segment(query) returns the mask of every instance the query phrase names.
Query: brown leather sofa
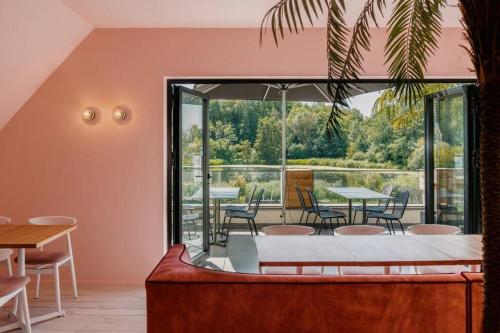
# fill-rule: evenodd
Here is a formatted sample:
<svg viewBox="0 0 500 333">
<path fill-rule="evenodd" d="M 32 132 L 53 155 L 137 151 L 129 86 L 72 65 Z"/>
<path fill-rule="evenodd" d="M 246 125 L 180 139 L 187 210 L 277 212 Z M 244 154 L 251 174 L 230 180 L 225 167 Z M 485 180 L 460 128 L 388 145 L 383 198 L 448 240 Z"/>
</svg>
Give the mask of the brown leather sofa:
<svg viewBox="0 0 500 333">
<path fill-rule="evenodd" d="M 356 333 L 371 332 L 468 332 L 472 324 L 466 320 L 472 316 L 468 307 L 470 290 L 467 278 L 459 274 L 419 275 L 342 276 L 270 275 L 244 274 L 214 271 L 191 265 L 189 255 L 183 244 L 172 247 L 146 280 L 147 304 L 147 324 L 149 333 L 166 332 L 232 332 L 352 332 Z M 472 301 L 477 307 L 481 304 Z"/>
</svg>

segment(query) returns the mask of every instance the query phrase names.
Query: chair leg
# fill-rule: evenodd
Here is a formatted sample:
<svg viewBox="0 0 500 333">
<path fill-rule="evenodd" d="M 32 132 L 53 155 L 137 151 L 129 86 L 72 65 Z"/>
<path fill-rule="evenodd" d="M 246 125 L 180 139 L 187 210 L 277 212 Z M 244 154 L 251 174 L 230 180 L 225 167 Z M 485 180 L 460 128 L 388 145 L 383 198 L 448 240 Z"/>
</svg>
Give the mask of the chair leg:
<svg viewBox="0 0 500 333">
<path fill-rule="evenodd" d="M 225 243 L 227 246 L 228 240 L 229 242 L 230 233 L 232 218 L 233 217 L 229 217 L 227 232 Z"/>
<path fill-rule="evenodd" d="M 332 219 L 331 217 L 329 220 L 330 227 L 332 234 L 333 236 L 334 234 L 334 229 Z M 338 218 L 337 220 L 337 225 L 338 223 Z"/>
<path fill-rule="evenodd" d="M 252 228 L 253 230 L 253 228 L 251 224 L 250 219 L 247 219 L 247 223 L 249 227 L 251 234 L 252 239 L 254 237 L 253 232 Z"/>
<path fill-rule="evenodd" d="M 6 263 L 9 277 L 10 276 L 14 275 L 13 274 L 12 266 L 10 258 L 7 258 Z"/>
<path fill-rule="evenodd" d="M 35 293 L 35 299 L 39 299 L 40 282 L 40 278 L 41 278 L 40 274 L 36 274 L 36 278 Z"/>
<path fill-rule="evenodd" d="M 391 236 L 392 234 L 391 228 L 387 219 L 384 219 L 385 221 L 390 234 Z"/>
<path fill-rule="evenodd" d="M 395 230 L 395 226 L 394 228 L 393 221 L 391 220 L 389 220 L 393 230 L 393 234 L 396 235 Z"/>
<path fill-rule="evenodd" d="M 380 218 L 377 218 L 376 223 L 377 227 L 380 223 Z"/>
<path fill-rule="evenodd" d="M 60 287 L 59 270 L 59 266 L 55 264 L 53 269 L 54 271 L 54 284 L 56 300 L 56 304 L 57 310 L 58 312 L 62 312 L 61 300 Z"/>
<path fill-rule="evenodd" d="M 323 218 L 320 222 L 320 225 L 318 234 L 320 235 L 322 230 L 322 226 L 324 221 Z"/>
<path fill-rule="evenodd" d="M 299 220 L 299 224 L 302 224 L 302 221 L 305 211 L 303 210 Z"/>
<path fill-rule="evenodd" d="M 305 224 L 307 225 L 309 223 L 308 220 L 311 213 L 312 212 L 308 212 L 305 220 Z"/>
<path fill-rule="evenodd" d="M 404 229 L 402 225 L 402 222 L 398 219 L 399 224 L 403 233 L 404 236 L 405 234 L 405 233 Z"/>
<path fill-rule="evenodd" d="M 337 217 L 336 219 L 337 223 L 337 227 L 341 226 L 340 225 L 339 218 Z"/>
<path fill-rule="evenodd" d="M 252 218 L 251 221 L 253 225 L 256 237 L 257 235 L 258 237 L 258 231 L 255 220 Z"/>
<path fill-rule="evenodd" d="M 19 316 L 19 320 L 22 328 L 23 326 L 24 328 L 24 332 L 27 333 L 31 333 L 31 320 L 29 312 L 28 302 L 27 297 L 26 288 L 23 288 L 16 298 L 20 304 L 22 315 Z M 24 323 L 22 323 L 22 322 L 24 318 Z"/>
<path fill-rule="evenodd" d="M 72 282 L 73 296 L 75 299 L 78 298 L 77 284 L 76 279 L 76 275 L 73 256 L 71 256 L 70 262 L 71 278 Z"/>
<path fill-rule="evenodd" d="M 353 223 L 355 223 L 357 212 L 357 210 L 354 211 L 353 221 L 352 219 Z"/>
<path fill-rule="evenodd" d="M 347 220 L 345 217 L 342 217 L 343 221 L 344 221 L 344 225 L 348 225 Z"/>
</svg>

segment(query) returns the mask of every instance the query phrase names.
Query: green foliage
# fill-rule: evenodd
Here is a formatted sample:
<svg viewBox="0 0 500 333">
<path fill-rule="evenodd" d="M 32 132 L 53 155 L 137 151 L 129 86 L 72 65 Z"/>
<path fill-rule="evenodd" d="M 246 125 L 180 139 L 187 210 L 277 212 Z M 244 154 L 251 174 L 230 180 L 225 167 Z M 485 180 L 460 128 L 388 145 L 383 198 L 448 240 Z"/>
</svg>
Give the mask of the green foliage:
<svg viewBox="0 0 500 333">
<path fill-rule="evenodd" d="M 232 187 L 238 187 L 240 190 L 239 195 L 239 199 L 240 201 L 244 201 L 246 199 L 247 195 L 247 180 L 245 176 L 243 175 L 238 175 L 230 183 Z"/>
<path fill-rule="evenodd" d="M 364 160 L 341 159 L 325 158 L 310 158 L 308 159 L 291 159 L 287 160 L 287 165 L 298 165 L 321 166 L 329 167 L 346 168 L 369 169 L 388 169 L 395 168 L 395 166 L 388 163 L 375 163 Z"/>
<path fill-rule="evenodd" d="M 257 130 L 257 135 L 255 143 L 256 156 L 259 161 L 264 164 L 277 164 L 280 162 L 281 152 L 281 123 L 278 117 L 274 116 L 263 117 L 259 120 L 259 124 Z"/>
</svg>

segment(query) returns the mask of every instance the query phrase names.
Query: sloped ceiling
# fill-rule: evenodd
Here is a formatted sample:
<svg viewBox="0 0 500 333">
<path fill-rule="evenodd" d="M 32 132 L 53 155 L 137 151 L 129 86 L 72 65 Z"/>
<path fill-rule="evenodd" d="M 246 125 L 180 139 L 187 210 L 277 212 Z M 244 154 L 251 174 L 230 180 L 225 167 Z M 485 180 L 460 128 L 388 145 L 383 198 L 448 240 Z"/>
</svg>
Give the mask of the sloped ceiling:
<svg viewBox="0 0 500 333">
<path fill-rule="evenodd" d="M 89 23 L 84 20 L 71 9 L 59 0 L 1 0 L 0 7 L 0 130 L 31 96 L 38 88 L 93 28 Z"/>
<path fill-rule="evenodd" d="M 94 28 L 185 27 L 224 27 L 259 27 L 264 14 L 278 0 L 0 0 L 0 130 L 37 89 L 89 33 Z M 460 14 L 455 0 L 449 0 L 444 15 L 444 27 L 458 27 Z M 351 25 L 365 0 L 349 0 L 347 4 L 347 22 Z M 325 25 L 326 20 L 323 16 L 314 25 L 320 27 Z M 383 17 L 379 22 L 382 27 L 385 23 Z"/>
</svg>

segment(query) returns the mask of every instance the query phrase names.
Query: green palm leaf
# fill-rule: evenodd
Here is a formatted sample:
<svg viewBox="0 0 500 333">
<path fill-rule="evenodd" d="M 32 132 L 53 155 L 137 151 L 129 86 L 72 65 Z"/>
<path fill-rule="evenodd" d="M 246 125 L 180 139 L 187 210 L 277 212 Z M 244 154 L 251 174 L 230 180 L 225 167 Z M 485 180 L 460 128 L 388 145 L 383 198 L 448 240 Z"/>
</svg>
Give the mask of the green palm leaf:
<svg viewBox="0 0 500 333">
<path fill-rule="evenodd" d="M 390 78 L 395 80 L 395 96 L 403 99 L 410 107 L 423 96 L 423 83 L 416 81 L 424 78 L 424 72 L 429 58 L 437 48 L 437 39 L 440 34 L 442 18 L 441 10 L 446 4 L 446 0 L 398 0 L 395 4 L 389 23 L 388 38 L 385 49 L 386 64 L 390 64 L 388 70 Z"/>
<path fill-rule="evenodd" d="M 319 18 L 320 13 L 324 13 L 324 7 L 328 8 L 329 5 L 328 0 L 281 0 L 268 10 L 263 19 L 261 24 L 260 35 L 260 41 L 262 44 L 263 36 L 267 27 L 270 25 L 273 35 L 274 42 L 278 47 L 279 36 L 283 39 L 285 35 L 285 22 L 290 34 L 294 31 L 298 34 L 299 28 L 304 31 L 304 23 L 302 13 L 304 13 L 312 27 L 313 23 L 313 18 Z"/>
</svg>

